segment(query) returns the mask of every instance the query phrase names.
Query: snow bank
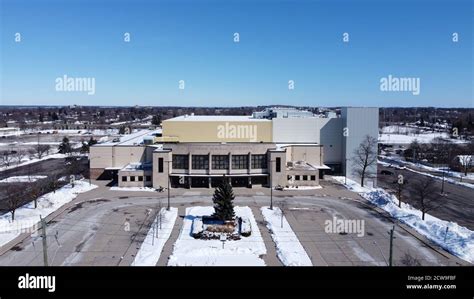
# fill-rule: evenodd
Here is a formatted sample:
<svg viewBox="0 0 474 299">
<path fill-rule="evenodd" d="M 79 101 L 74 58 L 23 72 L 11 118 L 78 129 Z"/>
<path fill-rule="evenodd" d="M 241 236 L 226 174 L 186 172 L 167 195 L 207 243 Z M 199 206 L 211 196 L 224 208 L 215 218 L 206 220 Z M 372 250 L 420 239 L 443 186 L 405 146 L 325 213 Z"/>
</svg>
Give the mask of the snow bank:
<svg viewBox="0 0 474 299">
<path fill-rule="evenodd" d="M 208 240 L 194 239 L 191 234 L 193 219 L 198 216 L 211 215 L 214 211 L 213 207 L 209 206 L 204 207 L 200 206 L 186 208 L 186 216 L 183 223 L 183 227 L 178 238 L 174 246 L 173 252 L 169 259 L 168 265 L 173 266 L 264 266 L 265 262 L 259 256 L 266 254 L 267 251 L 251 209 L 248 207 L 235 207 L 234 209 L 237 216 L 249 219 L 251 224 L 252 232 L 249 237 L 243 237 L 239 240 L 230 240 L 225 242 L 223 247 L 223 243 L 219 240 Z"/>
<path fill-rule="evenodd" d="M 111 187 L 110 190 L 113 191 L 133 191 L 150 192 L 157 192 L 156 189 L 149 187 Z"/>
<path fill-rule="evenodd" d="M 286 191 L 290 191 L 297 190 L 295 191 L 302 190 L 313 190 L 322 189 L 322 187 L 320 186 L 297 186 L 299 187 L 293 186 L 287 186 L 289 187 L 285 187 L 282 189 Z"/>
<path fill-rule="evenodd" d="M 178 209 L 171 207 L 169 211 L 163 208 L 160 211 L 149 230 L 146 237 L 139 250 L 134 260 L 131 265 L 134 266 L 155 266 L 159 259 L 164 246 L 171 234 L 178 214 Z M 160 213 L 161 215 L 161 229 L 160 224 Z M 158 233 L 154 230 L 154 226 Z"/>
<path fill-rule="evenodd" d="M 33 201 L 23 206 L 16 209 L 15 214 L 15 219 L 12 223 L 11 213 L 6 213 L 0 216 L 0 246 L 2 246 L 24 232 L 33 232 L 36 226 L 40 220 L 40 216 L 44 218 L 58 209 L 65 204 L 73 200 L 77 195 L 91 190 L 98 187 L 95 185 L 91 185 L 83 180 L 80 180 L 75 182 L 74 188 L 69 184 L 62 187 L 55 192 L 48 193 L 37 199 L 38 206 L 35 210 Z"/>
<path fill-rule="evenodd" d="M 398 208 L 398 199 L 381 188 L 368 188 L 362 187 L 354 181 L 347 179 L 347 184 L 344 184 L 344 177 L 339 177 L 333 176 L 333 179 L 344 185 L 349 189 L 358 193 L 370 202 L 386 211 L 394 218 L 408 225 L 447 251 L 471 263 L 474 263 L 474 232 L 453 222 L 442 220 L 429 214 L 425 214 L 425 220 L 421 219 L 422 213 L 410 205 L 402 202 L 402 207 Z"/>
<path fill-rule="evenodd" d="M 271 233 L 272 238 L 276 245 L 278 258 L 280 259 L 285 266 L 312 266 L 312 262 L 284 216 L 283 217 L 283 228 L 282 225 L 282 212 L 278 207 L 274 207 L 272 211 L 269 207 L 262 207 L 261 210 L 263 216 Z"/>
</svg>

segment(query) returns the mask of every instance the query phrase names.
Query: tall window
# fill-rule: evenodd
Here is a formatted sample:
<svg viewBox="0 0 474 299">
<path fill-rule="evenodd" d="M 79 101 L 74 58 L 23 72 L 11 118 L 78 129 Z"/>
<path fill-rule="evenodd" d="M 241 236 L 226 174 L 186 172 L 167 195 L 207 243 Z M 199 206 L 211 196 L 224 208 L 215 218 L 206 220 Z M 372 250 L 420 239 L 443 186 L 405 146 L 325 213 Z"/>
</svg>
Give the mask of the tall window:
<svg viewBox="0 0 474 299">
<path fill-rule="evenodd" d="M 212 158 L 212 169 L 228 169 L 229 167 L 229 156 L 227 155 L 213 155 Z"/>
<path fill-rule="evenodd" d="M 173 155 L 172 162 L 172 167 L 175 169 L 188 169 L 189 167 L 189 163 L 188 165 L 189 160 L 188 159 L 188 155 Z"/>
<path fill-rule="evenodd" d="M 276 172 L 281 172 L 281 159 L 280 157 L 276 157 Z"/>
<path fill-rule="evenodd" d="M 267 168 L 267 156 L 265 155 L 253 155 L 251 156 L 251 160 L 252 168 L 255 169 L 263 169 Z"/>
<path fill-rule="evenodd" d="M 192 169 L 208 169 L 209 167 L 209 156 L 207 155 L 192 155 Z"/>
<path fill-rule="evenodd" d="M 235 169 L 247 169 L 248 167 L 248 155 L 233 155 L 232 158 L 232 168 Z"/>
<path fill-rule="evenodd" d="M 163 172 L 163 162 L 164 164 L 163 158 L 160 157 L 158 160 L 158 172 L 161 173 Z"/>
</svg>

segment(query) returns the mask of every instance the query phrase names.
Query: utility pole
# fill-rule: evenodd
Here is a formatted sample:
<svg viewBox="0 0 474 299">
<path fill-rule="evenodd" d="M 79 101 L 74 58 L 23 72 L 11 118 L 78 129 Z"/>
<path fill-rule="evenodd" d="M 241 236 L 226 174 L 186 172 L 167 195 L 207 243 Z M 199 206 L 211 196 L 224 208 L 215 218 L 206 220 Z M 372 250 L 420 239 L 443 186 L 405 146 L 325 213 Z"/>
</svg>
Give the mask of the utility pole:
<svg viewBox="0 0 474 299">
<path fill-rule="evenodd" d="M 393 254 L 393 239 L 395 238 L 394 235 L 395 226 L 393 226 L 389 233 L 390 235 L 390 241 L 389 258 L 389 266 L 392 266 Z"/>
<path fill-rule="evenodd" d="M 42 236 L 43 252 L 44 266 L 48 266 L 47 246 L 46 231 L 46 221 L 40 216 L 40 218 L 42 226 Z"/>
</svg>

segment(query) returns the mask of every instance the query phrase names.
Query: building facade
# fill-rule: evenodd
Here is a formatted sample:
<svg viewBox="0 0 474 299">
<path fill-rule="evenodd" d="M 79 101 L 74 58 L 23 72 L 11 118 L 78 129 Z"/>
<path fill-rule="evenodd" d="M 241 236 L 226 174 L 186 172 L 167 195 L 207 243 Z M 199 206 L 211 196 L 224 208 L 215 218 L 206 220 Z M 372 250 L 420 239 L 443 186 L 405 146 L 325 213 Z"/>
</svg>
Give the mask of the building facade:
<svg viewBox="0 0 474 299">
<path fill-rule="evenodd" d="M 163 121 L 162 130 L 137 132 L 112 141 L 92 146 L 90 152 L 91 177 L 95 178 L 112 179 L 117 181 L 119 186 L 127 187 L 146 186 L 157 188 L 162 187 L 183 188 L 214 187 L 224 180 L 229 181 L 234 187 L 271 186 L 318 186 L 325 173 L 341 174 L 345 171 L 351 171 L 353 167 L 349 158 L 352 152 L 368 133 L 378 138 L 378 108 L 343 108 L 340 118 L 334 113 L 323 116 L 317 116 L 308 111 L 304 111 L 288 108 L 273 108 L 250 116 L 206 116 L 186 115 Z"/>
</svg>

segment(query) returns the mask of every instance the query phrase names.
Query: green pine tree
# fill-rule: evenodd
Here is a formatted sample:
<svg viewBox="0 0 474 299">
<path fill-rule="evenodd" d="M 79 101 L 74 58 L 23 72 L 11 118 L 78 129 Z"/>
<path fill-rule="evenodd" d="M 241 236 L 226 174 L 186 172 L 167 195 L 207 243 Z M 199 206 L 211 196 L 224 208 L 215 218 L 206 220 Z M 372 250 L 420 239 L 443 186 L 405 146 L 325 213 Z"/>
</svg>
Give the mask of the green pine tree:
<svg viewBox="0 0 474 299">
<path fill-rule="evenodd" d="M 232 186 L 226 181 L 222 184 L 216 188 L 213 196 L 213 200 L 215 212 L 214 212 L 213 216 L 220 220 L 224 221 L 228 220 L 232 220 L 235 216 L 233 203 L 234 197 Z"/>
</svg>

